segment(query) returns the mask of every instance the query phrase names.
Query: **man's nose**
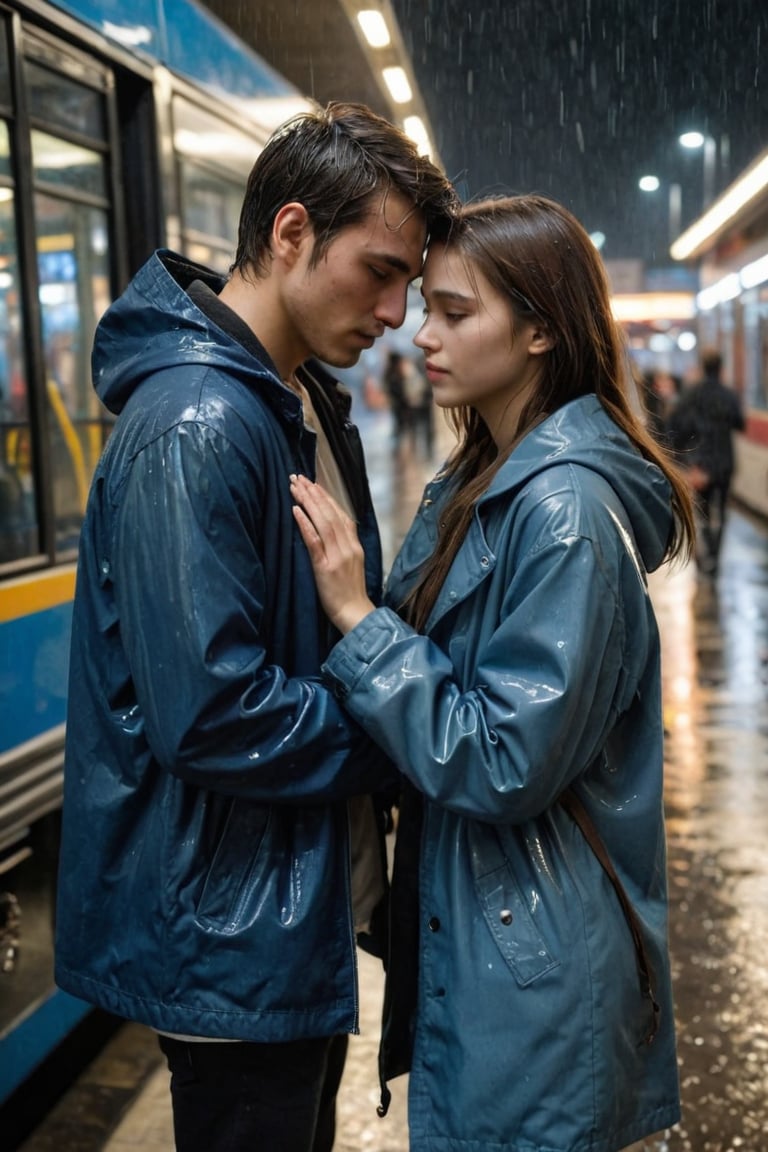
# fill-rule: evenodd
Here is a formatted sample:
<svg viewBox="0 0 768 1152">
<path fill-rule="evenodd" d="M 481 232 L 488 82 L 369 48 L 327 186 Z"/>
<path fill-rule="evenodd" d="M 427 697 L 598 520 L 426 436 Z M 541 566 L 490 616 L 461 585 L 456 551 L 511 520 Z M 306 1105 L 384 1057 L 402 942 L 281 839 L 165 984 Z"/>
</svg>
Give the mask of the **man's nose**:
<svg viewBox="0 0 768 1152">
<path fill-rule="evenodd" d="M 407 289 L 393 288 L 381 294 L 374 310 L 374 315 L 377 320 L 390 328 L 399 328 L 404 321 L 407 307 Z"/>
</svg>

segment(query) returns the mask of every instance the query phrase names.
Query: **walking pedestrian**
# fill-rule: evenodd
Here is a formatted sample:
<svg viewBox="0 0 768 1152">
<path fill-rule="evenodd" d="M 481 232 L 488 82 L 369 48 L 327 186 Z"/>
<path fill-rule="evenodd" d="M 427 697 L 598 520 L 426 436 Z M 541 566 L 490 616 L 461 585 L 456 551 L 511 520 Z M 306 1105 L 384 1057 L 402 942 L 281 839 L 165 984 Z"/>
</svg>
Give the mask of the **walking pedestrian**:
<svg viewBox="0 0 768 1152">
<path fill-rule="evenodd" d="M 72 994 L 157 1030 L 170 1070 L 177 1152 L 331 1152 L 336 1098 L 349 1034 L 359 1027 L 354 933 L 373 931 L 385 892 L 382 806 L 373 798 L 393 780 L 392 766 L 320 680 L 320 666 L 336 635 L 317 602 L 311 568 L 294 522 L 285 477 L 297 469 L 321 480 L 359 524 L 367 593 L 378 603 L 381 574 L 380 546 L 358 434 L 349 419 L 349 397 L 320 365 L 351 367 L 382 333 L 404 322 L 408 282 L 420 274 L 426 237 L 446 224 L 455 199 L 447 180 L 402 132 L 361 105 L 333 104 L 293 120 L 272 136 L 252 169 L 243 202 L 235 262 L 227 279 L 172 252 L 156 252 L 100 322 L 93 351 L 94 385 L 117 421 L 94 477 L 82 532 L 73 619 L 56 944 L 56 980 Z"/>
<path fill-rule="evenodd" d="M 405 357 L 398 351 L 392 348 L 388 353 L 382 379 L 384 390 L 388 400 L 392 416 L 393 428 L 393 447 L 399 447 L 408 428 L 408 408 L 405 395 L 405 380 L 403 366 Z"/>
<path fill-rule="evenodd" d="M 670 444 L 690 477 L 696 494 L 696 508 L 700 523 L 700 546 L 697 553 L 697 565 L 704 576 L 717 576 L 720 552 L 734 467 L 733 433 L 744 429 L 745 423 L 741 402 L 737 393 L 722 382 L 722 357 L 717 349 L 711 348 L 704 351 L 701 358 L 702 378 L 686 390 L 672 412 L 668 422 Z"/>
<path fill-rule="evenodd" d="M 668 947 L 659 640 L 645 573 L 692 548 L 692 509 L 684 480 L 629 406 L 625 358 L 601 261 L 582 226 L 563 207 L 537 195 L 466 205 L 447 242 L 431 242 L 423 276 L 427 318 L 415 341 L 424 352 L 436 404 L 453 412 L 460 439 L 456 451 L 429 485 L 389 577 L 385 606 L 376 607 L 365 592 L 361 551 L 354 523 L 321 488 L 300 475 L 291 479 L 295 510 L 326 610 L 343 637 L 324 662 L 325 682 L 400 769 L 405 779 L 397 834 L 381 1060 L 383 1081 L 409 1070 L 409 1119 L 412 1150 L 613 1152 L 678 1121 L 679 1099 Z"/>
</svg>

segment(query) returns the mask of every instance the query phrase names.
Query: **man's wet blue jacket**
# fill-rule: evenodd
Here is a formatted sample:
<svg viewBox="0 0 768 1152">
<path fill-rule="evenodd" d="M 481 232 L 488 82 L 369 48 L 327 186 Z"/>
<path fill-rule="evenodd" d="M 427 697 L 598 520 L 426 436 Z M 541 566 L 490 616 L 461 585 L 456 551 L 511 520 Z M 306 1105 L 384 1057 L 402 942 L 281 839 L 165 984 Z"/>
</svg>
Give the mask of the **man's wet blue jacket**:
<svg viewBox="0 0 768 1152">
<path fill-rule="evenodd" d="M 357 1030 L 358 1013 L 354 933 L 351 913 L 347 797 L 376 790 L 386 780 L 387 763 L 319 679 L 320 665 L 334 639 L 318 604 L 310 562 L 292 518 L 289 473 L 314 474 L 315 435 L 304 428 L 300 399 L 280 382 L 273 365 L 212 322 L 184 290 L 195 279 L 218 289 L 217 277 L 166 252 L 152 257 L 99 324 L 92 362 L 97 393 L 118 419 L 94 478 L 82 535 L 73 625 L 55 974 L 61 987 L 110 1011 L 174 1033 L 276 1042 Z M 356 430 L 342 418 L 342 438 L 359 477 L 358 512 L 371 597 L 380 597 L 380 548 Z M 345 402 L 318 366 L 317 375 L 331 403 Z"/>
</svg>

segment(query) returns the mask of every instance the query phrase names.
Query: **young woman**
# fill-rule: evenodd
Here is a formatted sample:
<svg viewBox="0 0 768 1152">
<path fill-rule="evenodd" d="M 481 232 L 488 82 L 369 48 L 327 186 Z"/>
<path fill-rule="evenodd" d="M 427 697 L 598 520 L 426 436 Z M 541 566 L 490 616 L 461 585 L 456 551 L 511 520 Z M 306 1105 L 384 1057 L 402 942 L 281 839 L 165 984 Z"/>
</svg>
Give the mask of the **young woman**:
<svg viewBox="0 0 768 1152">
<path fill-rule="evenodd" d="M 427 318 L 417 337 L 437 404 L 451 410 L 460 436 L 457 452 L 429 486 L 390 576 L 386 607 L 375 609 L 365 593 L 361 552 L 354 525 L 317 486 L 292 476 L 295 512 L 327 614 L 342 634 L 323 670 L 347 709 L 397 763 L 405 779 L 393 880 L 392 941 L 382 1045 L 382 1081 L 409 1069 L 410 1146 L 420 1152 L 613 1152 L 678 1121 L 679 1106 L 667 936 L 659 641 L 645 576 L 665 560 L 690 554 L 694 526 L 685 482 L 633 414 L 625 389 L 626 361 L 600 260 L 583 228 L 562 206 L 538 196 L 523 196 L 466 206 L 448 242 L 431 245 L 422 279 Z"/>
</svg>

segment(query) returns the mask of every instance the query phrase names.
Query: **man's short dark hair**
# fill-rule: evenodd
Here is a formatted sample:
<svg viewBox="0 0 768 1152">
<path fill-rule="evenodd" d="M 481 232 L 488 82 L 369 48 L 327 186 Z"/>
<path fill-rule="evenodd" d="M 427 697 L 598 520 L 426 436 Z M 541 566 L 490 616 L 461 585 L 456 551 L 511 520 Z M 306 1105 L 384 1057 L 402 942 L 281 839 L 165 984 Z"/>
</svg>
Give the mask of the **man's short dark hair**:
<svg viewBox="0 0 768 1152">
<path fill-rule="evenodd" d="M 427 156 L 421 156 L 415 143 L 395 126 L 362 104 L 333 102 L 326 107 L 294 117 L 273 134 L 251 170 L 241 212 L 237 249 L 232 271 L 264 273 L 270 257 L 270 242 L 275 216 L 286 203 L 299 202 L 306 208 L 316 236 L 311 265 L 315 265 L 339 230 L 360 222 L 369 213 L 374 196 L 393 190 L 399 192 L 424 215 L 429 237 L 445 236 L 459 201 L 448 179 Z"/>
<path fill-rule="evenodd" d="M 701 355 L 701 366 L 706 377 L 719 377 L 722 367 L 722 356 L 717 348 L 705 348 Z"/>
</svg>

